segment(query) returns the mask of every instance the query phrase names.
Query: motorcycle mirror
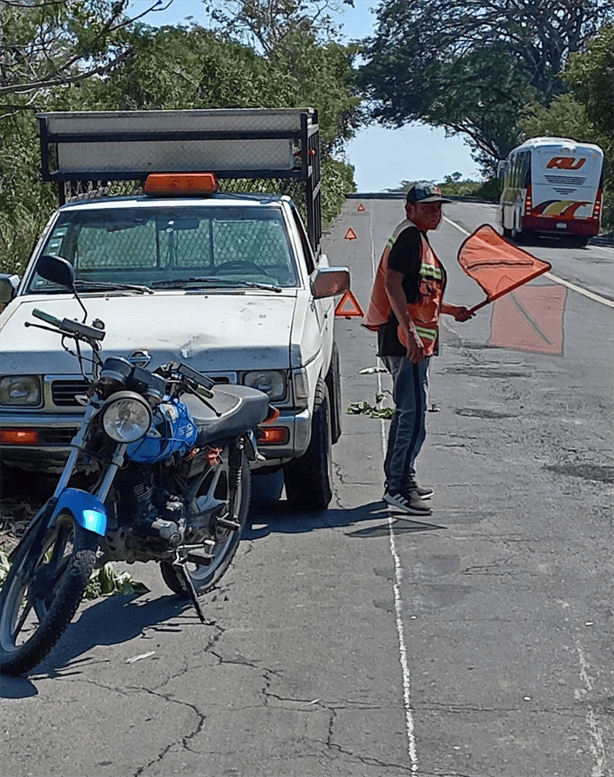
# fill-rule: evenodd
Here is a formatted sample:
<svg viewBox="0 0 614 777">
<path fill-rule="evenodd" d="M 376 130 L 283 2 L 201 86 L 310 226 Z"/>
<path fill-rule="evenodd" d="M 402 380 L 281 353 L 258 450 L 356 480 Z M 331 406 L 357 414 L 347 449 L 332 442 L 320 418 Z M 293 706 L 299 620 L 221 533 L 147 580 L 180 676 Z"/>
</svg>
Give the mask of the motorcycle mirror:
<svg viewBox="0 0 614 777">
<path fill-rule="evenodd" d="M 83 324 L 87 319 L 87 311 L 77 292 L 75 285 L 75 271 L 72 264 L 62 257 L 51 254 L 44 254 L 37 260 L 36 267 L 36 271 L 40 277 L 52 282 L 70 289 L 73 293 L 84 313 Z"/>
<path fill-rule="evenodd" d="M 36 266 L 36 272 L 44 279 L 68 288 L 74 290 L 75 272 L 72 264 L 65 259 L 59 256 L 51 254 L 44 254 L 38 260 Z"/>
</svg>

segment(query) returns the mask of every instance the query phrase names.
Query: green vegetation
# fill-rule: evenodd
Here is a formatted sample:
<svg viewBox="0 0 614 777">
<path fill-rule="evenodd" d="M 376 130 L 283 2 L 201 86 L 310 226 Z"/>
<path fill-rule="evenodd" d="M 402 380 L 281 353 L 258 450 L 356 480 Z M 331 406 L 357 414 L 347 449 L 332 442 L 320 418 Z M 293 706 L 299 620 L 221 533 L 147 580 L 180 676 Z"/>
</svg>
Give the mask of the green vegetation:
<svg viewBox="0 0 614 777">
<path fill-rule="evenodd" d="M 360 123 L 360 100 L 352 83 L 352 65 L 358 49 L 337 44 L 329 34 L 326 19 L 318 14 L 318 3 L 278 0 L 277 13 L 269 18 L 258 13 L 263 4 L 256 0 L 234 3 L 242 12 L 210 31 L 197 25 L 156 28 L 140 23 L 128 23 L 123 14 L 128 1 L 113 2 L 62 0 L 52 4 L 38 0 L 18 7 L 0 0 L 4 36 L 0 44 L 2 71 L 0 83 L 2 190 L 0 194 L 0 238 L 3 248 L 3 271 L 21 274 L 36 239 L 57 202 L 55 188 L 39 181 L 40 154 L 35 113 L 62 110 L 131 110 L 242 107 L 316 107 L 319 112 L 322 155 L 323 218 L 326 225 L 339 211 L 347 191 L 354 191 L 353 170 L 335 157 Z M 258 30 L 257 45 L 249 44 L 247 31 Z"/>
</svg>

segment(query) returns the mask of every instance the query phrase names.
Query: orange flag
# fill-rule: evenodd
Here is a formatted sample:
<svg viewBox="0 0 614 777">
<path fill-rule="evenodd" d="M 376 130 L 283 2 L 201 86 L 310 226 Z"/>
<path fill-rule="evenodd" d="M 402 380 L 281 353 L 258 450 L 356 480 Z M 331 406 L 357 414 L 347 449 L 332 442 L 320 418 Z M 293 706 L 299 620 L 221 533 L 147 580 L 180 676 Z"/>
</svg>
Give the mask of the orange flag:
<svg viewBox="0 0 614 777">
<path fill-rule="evenodd" d="M 495 302 L 491 324 L 491 334 L 487 345 L 534 353 L 562 356 L 564 347 L 564 316 L 567 291 L 563 286 L 546 284 L 519 288 Z"/>
<path fill-rule="evenodd" d="M 473 312 L 551 269 L 551 265 L 534 257 L 505 239 L 491 225 L 482 225 L 463 242 L 458 253 L 458 261 L 465 273 L 475 280 L 487 294 L 486 300 L 472 308 Z"/>
</svg>

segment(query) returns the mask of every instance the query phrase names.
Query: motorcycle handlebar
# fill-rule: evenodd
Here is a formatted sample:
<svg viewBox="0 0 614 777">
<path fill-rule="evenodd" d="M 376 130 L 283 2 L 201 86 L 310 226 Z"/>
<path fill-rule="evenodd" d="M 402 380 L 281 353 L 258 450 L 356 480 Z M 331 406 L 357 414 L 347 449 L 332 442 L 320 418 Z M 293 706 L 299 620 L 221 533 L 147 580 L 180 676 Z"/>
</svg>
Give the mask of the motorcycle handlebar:
<svg viewBox="0 0 614 777">
<path fill-rule="evenodd" d="M 106 332 L 72 320 L 66 319 L 60 320 L 53 316 L 39 309 L 33 309 L 33 316 L 40 319 L 57 328 L 62 332 L 81 339 L 90 340 L 102 341 L 105 336 Z"/>
<path fill-rule="evenodd" d="M 62 324 L 60 320 L 53 316 L 39 309 L 33 309 L 33 316 L 42 320 L 58 328 L 61 328 Z"/>
</svg>

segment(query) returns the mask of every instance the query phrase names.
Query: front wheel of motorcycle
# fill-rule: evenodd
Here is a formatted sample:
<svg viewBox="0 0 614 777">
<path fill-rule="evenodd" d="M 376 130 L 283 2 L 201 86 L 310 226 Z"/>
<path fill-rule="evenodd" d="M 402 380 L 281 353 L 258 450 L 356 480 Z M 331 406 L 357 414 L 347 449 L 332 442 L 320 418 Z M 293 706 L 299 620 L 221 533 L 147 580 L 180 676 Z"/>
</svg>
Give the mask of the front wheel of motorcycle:
<svg viewBox="0 0 614 777">
<path fill-rule="evenodd" d="M 59 515 L 54 524 L 45 534 L 33 527 L 34 536 L 24 535 L 0 594 L 0 673 L 12 676 L 20 675 L 36 666 L 51 650 L 61 637 L 76 611 L 87 587 L 96 558 L 99 539 L 96 535 L 78 525 L 71 513 L 67 512 Z"/>
<path fill-rule="evenodd" d="M 198 594 L 206 593 L 215 587 L 228 569 L 235 555 L 248 514 L 251 495 L 251 472 L 245 453 L 241 449 L 238 469 L 239 475 L 234 510 L 225 517 L 235 524 L 235 528 L 227 528 L 219 525 L 214 529 L 212 537 L 215 543 L 210 552 L 212 557 L 208 564 L 200 564 L 194 560 L 188 560 L 184 568 L 191 581 L 194 591 Z M 211 487 L 211 495 L 222 501 L 229 502 L 230 472 L 228 462 L 228 448 L 222 456 L 220 475 Z M 162 577 L 170 589 L 179 596 L 186 597 L 190 594 L 181 575 L 171 563 L 165 561 L 160 563 Z M 197 558 L 196 553 L 192 558 Z"/>
</svg>

